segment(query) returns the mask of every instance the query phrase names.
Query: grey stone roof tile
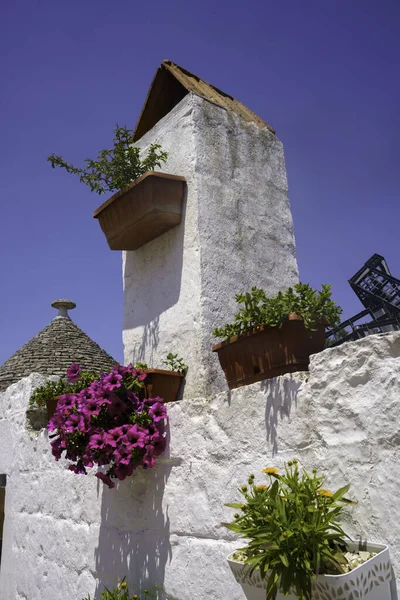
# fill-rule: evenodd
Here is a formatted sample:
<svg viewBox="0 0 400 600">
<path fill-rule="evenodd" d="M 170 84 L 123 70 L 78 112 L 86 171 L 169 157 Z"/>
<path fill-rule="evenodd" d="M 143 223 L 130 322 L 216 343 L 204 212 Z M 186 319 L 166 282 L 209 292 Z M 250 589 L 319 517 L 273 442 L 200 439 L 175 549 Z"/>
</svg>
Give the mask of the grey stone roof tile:
<svg viewBox="0 0 400 600">
<path fill-rule="evenodd" d="M 79 364 L 85 370 L 105 371 L 112 368 L 117 362 L 75 324 L 68 316 L 59 315 L 35 336 L 23 346 L 0 367 L 0 392 L 5 390 L 8 386 L 35 372 L 45 375 L 63 376 L 70 365 L 74 362 Z M 67 310 L 62 313 L 68 315 Z"/>
</svg>

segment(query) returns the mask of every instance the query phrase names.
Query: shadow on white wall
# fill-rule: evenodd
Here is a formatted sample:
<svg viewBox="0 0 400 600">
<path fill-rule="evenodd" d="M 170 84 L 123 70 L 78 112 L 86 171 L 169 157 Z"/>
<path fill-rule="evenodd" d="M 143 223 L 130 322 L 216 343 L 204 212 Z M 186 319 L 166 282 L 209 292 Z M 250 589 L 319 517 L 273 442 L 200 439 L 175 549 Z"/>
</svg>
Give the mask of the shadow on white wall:
<svg viewBox="0 0 400 600">
<path fill-rule="evenodd" d="M 289 419 L 293 403 L 297 406 L 297 396 L 302 384 L 301 381 L 287 377 L 279 377 L 277 378 L 265 380 L 261 382 L 261 389 L 267 396 L 265 411 L 265 419 L 267 438 L 271 445 L 273 457 L 278 453 L 278 422 L 285 417 Z"/>
<path fill-rule="evenodd" d="M 139 595 L 143 589 L 157 592 L 160 599 L 163 592 L 166 563 L 171 559 L 170 522 L 167 509 L 163 512 L 163 497 L 166 483 L 176 461 L 169 459 L 169 447 L 164 454 L 158 461 L 154 468 L 147 470 L 140 469 L 131 477 L 120 483 L 113 490 L 105 489 L 102 497 L 101 518 L 98 547 L 95 552 L 97 576 L 99 581 L 96 591 L 96 598 L 105 586 L 112 588 L 125 576 L 129 585 L 130 593 Z"/>
<path fill-rule="evenodd" d="M 182 209 L 182 220 L 180 224 L 161 236 L 134 251 L 126 252 L 124 264 L 123 280 L 126 285 L 124 303 L 124 331 L 147 325 L 157 319 L 159 315 L 177 303 L 180 294 L 183 264 L 187 194 L 187 186 L 185 186 Z M 147 281 L 142 281 L 145 276 Z"/>
</svg>

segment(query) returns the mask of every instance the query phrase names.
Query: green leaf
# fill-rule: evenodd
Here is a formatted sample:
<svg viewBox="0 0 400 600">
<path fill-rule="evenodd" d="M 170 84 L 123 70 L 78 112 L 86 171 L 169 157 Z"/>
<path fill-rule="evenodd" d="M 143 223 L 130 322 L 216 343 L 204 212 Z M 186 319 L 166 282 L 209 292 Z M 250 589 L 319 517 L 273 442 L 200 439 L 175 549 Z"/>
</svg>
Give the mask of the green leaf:
<svg viewBox="0 0 400 600">
<path fill-rule="evenodd" d="M 53 154 L 47 158 L 53 169 L 57 166 L 65 169 L 68 173 L 78 175 L 81 182 L 90 187 L 91 191 L 101 194 L 107 191 L 122 190 L 145 172 L 161 166 L 167 159 L 167 153 L 162 151 L 160 145 L 152 144 L 143 159 L 140 158 L 140 150 L 131 146 L 133 132 L 125 127 L 121 127 L 117 124 L 114 131 L 114 147 L 110 149 L 105 149 L 98 152 L 97 160 L 87 158 L 83 161 L 87 168 L 78 168 L 69 164 L 60 157 Z"/>
<path fill-rule="evenodd" d="M 332 501 L 336 501 L 341 499 L 348 491 L 350 487 L 350 484 L 347 485 L 339 489 L 334 493 L 332 497 Z"/>
<path fill-rule="evenodd" d="M 281 560 L 284 565 L 284 566 L 289 567 L 289 562 L 288 558 L 286 554 L 280 554 L 280 556 Z"/>
</svg>

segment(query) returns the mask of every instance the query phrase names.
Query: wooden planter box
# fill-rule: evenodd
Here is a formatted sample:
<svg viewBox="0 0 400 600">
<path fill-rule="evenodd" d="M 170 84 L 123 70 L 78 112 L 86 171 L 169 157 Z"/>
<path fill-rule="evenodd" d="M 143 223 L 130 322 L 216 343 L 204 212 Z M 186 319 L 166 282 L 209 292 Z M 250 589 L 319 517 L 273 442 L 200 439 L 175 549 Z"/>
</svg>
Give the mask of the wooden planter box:
<svg viewBox="0 0 400 600">
<path fill-rule="evenodd" d="M 391 563 L 387 546 L 368 542 L 366 546 L 367 551 L 376 552 L 376 555 L 348 573 L 339 575 L 319 575 L 312 581 L 312 600 L 354 600 L 358 599 L 369 600 L 391 600 L 390 583 L 392 576 Z M 244 564 L 234 560 L 229 555 L 228 562 L 235 579 L 241 586 L 246 600 L 265 600 L 268 576 L 263 580 L 258 569 L 249 576 L 249 570 Z M 285 596 L 279 591 L 275 600 L 297 600 L 298 596 L 294 593 Z M 355 543 L 347 544 L 349 551 L 357 551 L 359 545 Z"/>
<path fill-rule="evenodd" d="M 105 202 L 95 211 L 93 216 L 98 219 L 111 250 L 135 250 L 179 224 L 182 217 L 182 205 L 185 182 L 185 177 L 150 171 L 136 180 L 125 189 L 115 194 Z"/>
<path fill-rule="evenodd" d="M 145 372 L 148 375 L 144 381 L 144 392 L 145 398 L 153 398 L 158 396 L 162 398 L 167 402 L 172 402 L 177 400 L 178 395 L 181 383 L 184 377 L 184 373 L 175 371 L 156 369 L 146 369 Z"/>
<path fill-rule="evenodd" d="M 311 331 L 305 328 L 302 320 L 296 315 L 288 319 L 281 327 L 266 327 L 262 326 L 258 329 L 240 336 L 233 337 L 228 340 L 213 346 L 212 351 L 217 353 L 222 368 L 225 374 L 229 389 L 247 385 L 262 380 L 293 372 L 308 370 L 310 356 L 323 350 L 325 346 L 325 324 L 319 324 L 316 331 Z"/>
<path fill-rule="evenodd" d="M 47 400 L 46 403 L 48 422 L 52 418 L 56 410 L 58 402 L 60 396 L 58 396 L 51 399 L 52 400 Z"/>
</svg>

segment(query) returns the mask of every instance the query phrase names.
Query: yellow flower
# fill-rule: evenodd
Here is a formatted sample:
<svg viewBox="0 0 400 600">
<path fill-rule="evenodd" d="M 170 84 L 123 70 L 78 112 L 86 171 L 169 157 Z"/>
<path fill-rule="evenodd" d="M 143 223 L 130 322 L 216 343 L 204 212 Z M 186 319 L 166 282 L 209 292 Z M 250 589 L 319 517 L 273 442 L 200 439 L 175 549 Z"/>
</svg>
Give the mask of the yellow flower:
<svg viewBox="0 0 400 600">
<path fill-rule="evenodd" d="M 268 488 L 268 486 L 266 485 L 259 485 L 254 488 L 258 491 L 266 491 Z"/>
<path fill-rule="evenodd" d="M 132 600 L 138 600 L 138 598 L 139 598 L 137 594 L 134 594 L 132 598 L 134 599 Z"/>
<path fill-rule="evenodd" d="M 320 489 L 321 490 L 317 490 L 317 493 L 322 496 L 329 498 L 333 497 L 333 493 L 332 492 L 328 490 Z"/>
<path fill-rule="evenodd" d="M 121 582 L 118 587 L 120 589 L 125 589 L 127 587 L 127 583 L 125 582 Z"/>
<path fill-rule="evenodd" d="M 270 474 L 275 474 L 279 472 L 279 469 L 271 467 L 267 467 L 262 470 L 263 473 Z"/>
</svg>

